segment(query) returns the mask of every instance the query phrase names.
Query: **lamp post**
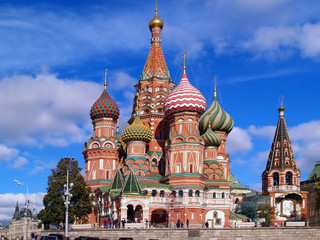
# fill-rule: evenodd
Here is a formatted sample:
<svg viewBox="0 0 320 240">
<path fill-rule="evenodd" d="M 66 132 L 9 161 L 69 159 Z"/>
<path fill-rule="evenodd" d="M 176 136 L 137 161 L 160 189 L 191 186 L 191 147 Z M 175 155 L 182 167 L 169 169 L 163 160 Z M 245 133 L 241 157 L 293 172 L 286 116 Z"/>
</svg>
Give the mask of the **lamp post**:
<svg viewBox="0 0 320 240">
<path fill-rule="evenodd" d="M 70 204 L 70 200 L 72 196 L 72 194 L 70 192 L 73 186 L 73 183 L 70 183 L 69 185 L 69 169 L 67 165 L 67 182 L 68 183 L 64 184 L 64 194 L 63 199 L 64 197 L 64 203 L 66 208 L 65 215 L 65 237 L 68 238 L 68 219 L 69 211 L 68 209 Z"/>
<path fill-rule="evenodd" d="M 19 185 L 25 186 L 26 188 L 26 199 L 25 204 L 24 215 L 25 219 L 24 224 L 25 228 L 24 229 L 24 240 L 27 240 L 27 211 L 29 203 L 28 190 L 28 185 L 24 183 L 17 181 L 19 180 L 14 180 L 14 182 L 15 182 Z"/>
</svg>

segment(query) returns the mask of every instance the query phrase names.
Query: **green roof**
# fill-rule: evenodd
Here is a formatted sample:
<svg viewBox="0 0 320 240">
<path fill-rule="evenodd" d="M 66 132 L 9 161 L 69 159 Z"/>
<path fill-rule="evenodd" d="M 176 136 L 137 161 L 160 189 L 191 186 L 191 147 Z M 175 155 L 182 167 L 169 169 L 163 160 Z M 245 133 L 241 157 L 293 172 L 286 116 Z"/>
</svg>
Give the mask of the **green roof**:
<svg viewBox="0 0 320 240">
<path fill-rule="evenodd" d="M 230 185 L 231 189 L 242 189 L 244 188 L 242 184 L 238 181 L 234 175 L 230 172 Z"/>
<path fill-rule="evenodd" d="M 99 187 L 100 191 L 103 192 L 108 192 L 110 188 L 110 186 L 108 185 L 103 186 Z"/>
<path fill-rule="evenodd" d="M 121 193 L 128 194 L 141 194 L 141 189 L 140 185 L 138 181 L 133 173 L 133 171 L 130 171 L 130 172 L 122 189 L 121 188 Z"/>
<path fill-rule="evenodd" d="M 247 219 L 248 217 L 244 215 L 235 213 L 234 212 L 230 212 L 229 219 Z"/>
<path fill-rule="evenodd" d="M 316 178 L 320 177 L 320 161 L 318 161 L 315 165 L 307 180 L 318 179 Z"/>
<path fill-rule="evenodd" d="M 143 188 L 153 187 L 158 188 L 169 188 L 172 186 L 168 184 L 159 183 L 149 182 L 139 182 L 139 183 L 142 189 Z"/>
<path fill-rule="evenodd" d="M 122 173 L 119 167 L 118 167 L 116 171 L 115 175 L 112 182 L 110 186 L 110 191 L 117 191 L 122 189 L 124 181 L 122 174 Z"/>
</svg>

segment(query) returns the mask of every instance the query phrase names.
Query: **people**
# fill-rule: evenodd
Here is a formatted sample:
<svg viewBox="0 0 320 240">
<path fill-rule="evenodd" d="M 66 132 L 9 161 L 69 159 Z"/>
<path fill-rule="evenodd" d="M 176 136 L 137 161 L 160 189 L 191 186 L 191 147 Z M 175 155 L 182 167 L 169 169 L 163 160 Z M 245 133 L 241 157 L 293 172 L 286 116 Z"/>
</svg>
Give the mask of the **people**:
<svg viewBox="0 0 320 240">
<path fill-rule="evenodd" d="M 125 223 L 126 223 L 125 219 L 122 219 L 121 223 L 122 221 L 122 228 L 125 228 Z"/>
<path fill-rule="evenodd" d="M 187 228 L 189 228 L 189 219 L 187 219 L 186 224 Z"/>
<path fill-rule="evenodd" d="M 206 220 L 205 225 L 207 229 L 209 225 L 209 224 Z"/>
<path fill-rule="evenodd" d="M 180 219 L 178 219 L 176 226 L 177 224 L 177 228 L 180 228 Z"/>
</svg>

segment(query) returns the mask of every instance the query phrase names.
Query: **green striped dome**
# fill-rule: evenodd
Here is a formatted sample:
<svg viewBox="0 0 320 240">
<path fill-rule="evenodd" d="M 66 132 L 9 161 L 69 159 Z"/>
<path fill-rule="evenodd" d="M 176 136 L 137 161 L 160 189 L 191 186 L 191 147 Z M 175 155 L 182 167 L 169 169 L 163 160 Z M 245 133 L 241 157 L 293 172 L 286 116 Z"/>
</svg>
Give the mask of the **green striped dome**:
<svg viewBox="0 0 320 240">
<path fill-rule="evenodd" d="M 140 117 L 138 116 L 136 116 L 132 124 L 127 127 L 126 127 L 122 133 L 122 137 L 121 137 L 123 142 L 126 143 L 130 141 L 143 141 L 150 142 L 152 138 L 152 133 L 150 129 L 142 123 Z"/>
<path fill-rule="evenodd" d="M 212 146 L 219 147 L 221 144 L 221 139 L 218 135 L 213 132 L 211 128 L 211 124 L 209 123 L 208 127 L 205 133 L 202 135 L 205 142 L 205 146 Z"/>
<path fill-rule="evenodd" d="M 233 128 L 234 124 L 234 122 L 231 116 L 223 110 L 217 100 L 216 96 L 215 96 L 211 105 L 205 113 L 201 116 L 199 124 L 200 133 L 203 134 L 205 133 L 208 127 L 209 122 L 211 122 L 211 129 L 214 131 L 223 131 L 227 133 L 231 132 Z"/>
</svg>

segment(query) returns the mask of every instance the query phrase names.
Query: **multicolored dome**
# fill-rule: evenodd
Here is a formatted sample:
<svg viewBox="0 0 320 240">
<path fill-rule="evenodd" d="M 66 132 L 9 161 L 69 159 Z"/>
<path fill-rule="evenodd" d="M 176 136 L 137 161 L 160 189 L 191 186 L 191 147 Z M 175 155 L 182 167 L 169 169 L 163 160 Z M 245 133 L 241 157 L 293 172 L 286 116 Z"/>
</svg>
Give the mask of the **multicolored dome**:
<svg viewBox="0 0 320 240">
<path fill-rule="evenodd" d="M 233 128 L 234 124 L 234 122 L 231 116 L 223 110 L 217 100 L 216 93 L 216 88 L 213 101 L 211 105 L 206 112 L 202 115 L 200 119 L 199 126 L 200 134 L 204 134 L 206 131 L 208 127 L 209 122 L 211 122 L 211 129 L 214 131 L 223 131 L 227 133 L 231 132 Z"/>
<path fill-rule="evenodd" d="M 205 112 L 206 106 L 206 101 L 204 97 L 198 89 L 191 85 L 189 81 L 184 70 L 182 78 L 179 84 L 168 96 L 164 104 L 164 111 L 167 116 L 173 113 L 188 111 L 195 112 L 199 113 L 200 115 Z"/>
<path fill-rule="evenodd" d="M 205 133 L 202 135 L 205 142 L 205 146 L 212 146 L 219 147 L 221 144 L 221 139 L 218 135 L 213 132 L 211 128 L 211 124 L 209 123 L 208 127 Z"/>
<path fill-rule="evenodd" d="M 141 141 L 150 142 L 152 138 L 152 133 L 150 129 L 142 123 L 140 117 L 138 116 L 136 116 L 132 124 L 127 127 L 123 130 L 122 135 L 121 137 L 123 142 L 126 143 L 130 141 Z"/>
<path fill-rule="evenodd" d="M 120 114 L 119 108 L 116 103 L 112 100 L 108 93 L 106 89 L 106 85 L 105 84 L 105 88 L 102 94 L 99 99 L 95 102 L 91 108 L 90 112 L 90 116 L 92 120 L 94 120 L 100 118 L 112 118 L 116 121 L 119 117 L 119 113 Z"/>
</svg>

